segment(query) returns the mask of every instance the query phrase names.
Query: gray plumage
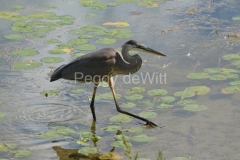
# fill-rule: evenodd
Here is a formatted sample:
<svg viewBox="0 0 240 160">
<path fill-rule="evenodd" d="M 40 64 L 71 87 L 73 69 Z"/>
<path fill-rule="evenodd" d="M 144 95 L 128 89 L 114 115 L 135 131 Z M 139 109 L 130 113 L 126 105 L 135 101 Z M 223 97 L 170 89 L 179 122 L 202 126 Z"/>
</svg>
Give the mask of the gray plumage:
<svg viewBox="0 0 240 160">
<path fill-rule="evenodd" d="M 97 86 L 94 86 L 94 90 L 91 104 L 90 106 L 92 113 L 94 121 L 96 121 L 96 118 L 94 108 L 94 99 L 98 84 L 101 80 L 108 82 L 113 94 L 117 110 L 122 113 L 129 115 L 142 120 L 151 126 L 158 126 L 150 121 L 146 119 L 132 114 L 127 112 L 120 109 L 117 102 L 113 85 L 112 76 L 119 75 L 117 74 L 122 74 L 126 75 L 135 73 L 139 70 L 142 64 L 142 60 L 139 55 L 135 54 L 136 55 L 129 55 L 129 50 L 140 50 L 146 52 L 155 54 L 161 56 L 165 56 L 165 55 L 154 50 L 150 48 L 144 46 L 133 40 L 126 42 L 122 47 L 122 52 L 119 52 L 112 48 L 106 48 L 95 51 L 82 56 L 76 59 L 65 65 L 63 65 L 57 68 L 52 75 L 50 80 L 51 82 L 57 80 L 61 78 L 69 80 L 76 80 L 83 83 L 91 81 L 97 84 Z M 91 77 L 91 79 L 87 79 L 87 77 Z"/>
</svg>

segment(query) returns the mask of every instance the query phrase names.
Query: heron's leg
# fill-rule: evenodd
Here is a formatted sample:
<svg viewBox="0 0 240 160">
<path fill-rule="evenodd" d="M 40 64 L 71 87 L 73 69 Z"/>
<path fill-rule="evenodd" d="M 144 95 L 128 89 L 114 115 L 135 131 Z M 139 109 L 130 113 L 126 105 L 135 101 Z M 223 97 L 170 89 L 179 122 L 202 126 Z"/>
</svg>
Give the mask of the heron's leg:
<svg viewBox="0 0 240 160">
<path fill-rule="evenodd" d="M 99 84 L 99 82 L 94 82 L 94 89 L 91 102 L 90 106 L 93 118 L 94 121 L 96 121 L 96 117 L 95 113 L 94 102 L 97 88 Z"/>
<path fill-rule="evenodd" d="M 116 106 L 117 111 L 124 114 L 128 115 L 141 120 L 146 122 L 146 124 L 152 127 L 156 127 L 157 125 L 150 121 L 146 119 L 141 117 L 125 111 L 120 108 L 117 101 L 115 92 L 114 87 L 113 80 L 112 76 L 109 81 L 109 86 L 111 89 L 114 99 Z"/>
</svg>

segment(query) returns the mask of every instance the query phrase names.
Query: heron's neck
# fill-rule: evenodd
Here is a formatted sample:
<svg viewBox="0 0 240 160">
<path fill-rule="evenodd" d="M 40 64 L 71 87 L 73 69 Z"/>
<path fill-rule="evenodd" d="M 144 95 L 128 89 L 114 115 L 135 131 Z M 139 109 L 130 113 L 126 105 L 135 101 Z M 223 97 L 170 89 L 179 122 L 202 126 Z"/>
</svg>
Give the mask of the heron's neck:
<svg viewBox="0 0 240 160">
<path fill-rule="evenodd" d="M 122 55 L 125 61 L 126 61 L 130 63 L 135 62 L 136 57 L 135 59 L 135 57 L 130 55 L 129 52 L 129 48 L 122 48 Z"/>
</svg>

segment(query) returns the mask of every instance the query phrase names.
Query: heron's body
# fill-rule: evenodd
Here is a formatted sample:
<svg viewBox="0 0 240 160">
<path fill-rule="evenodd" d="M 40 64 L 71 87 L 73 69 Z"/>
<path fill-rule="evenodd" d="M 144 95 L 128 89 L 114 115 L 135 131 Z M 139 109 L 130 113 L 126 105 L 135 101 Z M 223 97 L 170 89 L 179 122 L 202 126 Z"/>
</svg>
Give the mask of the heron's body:
<svg viewBox="0 0 240 160">
<path fill-rule="evenodd" d="M 156 125 L 150 121 L 141 117 L 132 114 L 121 110 L 118 104 L 115 96 L 115 92 L 113 86 L 112 76 L 119 75 L 117 74 L 122 74 L 126 75 L 135 73 L 141 68 L 142 60 L 139 55 L 135 54 L 136 55 L 129 55 L 128 50 L 135 48 L 142 49 L 148 52 L 165 56 L 165 55 L 151 49 L 138 44 L 136 41 L 131 40 L 127 42 L 122 46 L 122 54 L 112 48 L 106 48 L 89 53 L 78 58 L 65 65 L 61 66 L 55 70 L 51 77 L 51 82 L 57 80 L 61 78 L 69 80 L 76 80 L 83 83 L 91 81 L 95 83 L 94 90 L 91 105 L 90 105 L 94 120 L 96 119 L 94 108 L 94 100 L 97 87 L 100 81 L 104 81 L 108 82 L 113 94 L 117 109 L 120 112 L 134 117 L 142 120 L 153 126 Z"/>
</svg>

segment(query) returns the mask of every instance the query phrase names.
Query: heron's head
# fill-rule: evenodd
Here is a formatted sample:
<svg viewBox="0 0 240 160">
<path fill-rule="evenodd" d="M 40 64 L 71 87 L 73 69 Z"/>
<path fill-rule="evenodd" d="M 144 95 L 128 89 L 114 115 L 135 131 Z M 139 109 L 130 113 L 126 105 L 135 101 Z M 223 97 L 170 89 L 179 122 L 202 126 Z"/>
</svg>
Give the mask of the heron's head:
<svg viewBox="0 0 240 160">
<path fill-rule="evenodd" d="M 151 53 L 159 56 L 167 56 L 163 54 L 148 47 L 138 43 L 137 41 L 133 40 L 129 40 L 129 41 L 125 43 L 122 47 L 125 47 L 129 49 L 127 50 L 137 50 L 141 52 Z"/>
</svg>

